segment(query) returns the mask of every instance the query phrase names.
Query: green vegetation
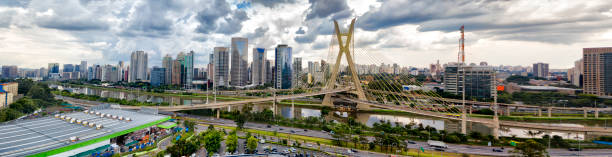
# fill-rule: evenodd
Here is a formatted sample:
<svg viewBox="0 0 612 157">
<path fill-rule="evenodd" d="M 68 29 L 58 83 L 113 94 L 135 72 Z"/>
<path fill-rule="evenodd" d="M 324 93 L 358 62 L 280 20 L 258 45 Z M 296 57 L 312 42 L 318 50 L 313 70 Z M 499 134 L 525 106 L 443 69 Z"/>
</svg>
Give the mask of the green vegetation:
<svg viewBox="0 0 612 157">
<path fill-rule="evenodd" d="M 229 133 L 231 134 L 229 135 L 228 136 L 225 143 L 226 143 L 226 148 L 227 152 L 233 153 L 236 152 L 236 151 L 238 147 L 238 135 L 237 137 L 236 132 L 235 130 Z"/>
<path fill-rule="evenodd" d="M 258 144 L 258 140 L 254 137 L 252 137 L 252 136 L 248 138 L 247 141 L 247 148 L 249 151 L 249 153 L 253 153 L 254 150 L 256 150 Z"/>
<path fill-rule="evenodd" d="M 0 122 L 10 121 L 20 117 L 24 115 L 32 113 L 40 108 L 44 108 L 61 104 L 61 101 L 55 100 L 52 94 L 50 89 L 47 84 L 33 81 L 28 79 L 19 79 L 15 80 L 12 80 L 18 83 L 18 94 L 24 94 L 25 96 L 10 104 L 8 108 L 0 109 Z"/>
<path fill-rule="evenodd" d="M 518 144 L 512 152 L 520 156 L 529 157 L 543 157 L 547 156 L 546 149 L 546 147 L 542 144 L 533 140 L 527 140 L 527 141 L 519 143 Z"/>
<path fill-rule="evenodd" d="M 506 79 L 507 82 L 518 83 L 516 84 L 523 85 L 529 85 L 529 79 L 530 81 L 529 77 L 518 75 L 513 75 L 507 78 Z"/>
<path fill-rule="evenodd" d="M 214 129 L 210 129 L 200 135 L 201 136 L 203 136 L 204 146 L 209 154 L 210 155 L 213 153 L 218 153 L 221 145 L 221 141 L 223 141 L 223 136 L 221 132 L 216 130 L 213 128 Z"/>
<path fill-rule="evenodd" d="M 102 97 L 95 95 L 87 95 L 80 93 L 71 93 L 71 92 L 67 90 L 62 90 L 64 91 L 55 91 L 52 93 L 59 95 L 67 97 L 92 101 L 96 101 L 110 103 L 115 103 L 123 105 L 136 106 L 169 106 L 170 104 L 166 102 L 157 103 L 147 102 L 141 102 L 137 100 L 132 100 L 118 99 L 114 98 Z"/>
</svg>

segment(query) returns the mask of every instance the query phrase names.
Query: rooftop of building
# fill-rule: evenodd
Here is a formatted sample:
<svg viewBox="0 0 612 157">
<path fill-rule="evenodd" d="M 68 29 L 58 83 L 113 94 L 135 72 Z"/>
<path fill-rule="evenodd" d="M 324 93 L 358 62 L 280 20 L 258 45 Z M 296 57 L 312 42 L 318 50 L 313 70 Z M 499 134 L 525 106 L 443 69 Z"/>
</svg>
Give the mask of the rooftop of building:
<svg viewBox="0 0 612 157">
<path fill-rule="evenodd" d="M 48 156 L 72 150 L 135 131 L 157 124 L 170 119 L 170 117 L 161 115 L 153 114 L 141 111 L 134 111 L 115 109 L 107 107 L 96 110 L 91 110 L 87 113 L 83 112 L 75 112 L 64 114 L 52 115 L 36 119 L 12 121 L 4 124 L 0 124 L 0 156 L 22 156 L 35 155 Z M 79 139 L 73 142 L 75 137 Z M 101 128 L 96 127 L 101 126 Z"/>
<path fill-rule="evenodd" d="M 565 88 L 561 87 L 549 86 L 525 86 L 521 85 L 520 87 L 524 89 L 533 90 L 581 90 L 581 89 Z"/>
</svg>

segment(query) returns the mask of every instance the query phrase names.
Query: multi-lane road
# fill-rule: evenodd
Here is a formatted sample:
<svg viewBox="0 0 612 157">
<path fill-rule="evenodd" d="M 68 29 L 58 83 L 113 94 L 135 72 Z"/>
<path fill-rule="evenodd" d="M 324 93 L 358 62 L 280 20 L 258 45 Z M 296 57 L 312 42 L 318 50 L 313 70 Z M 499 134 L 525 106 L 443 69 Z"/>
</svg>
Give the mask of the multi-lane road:
<svg viewBox="0 0 612 157">
<path fill-rule="evenodd" d="M 276 131 L 280 133 L 285 133 L 313 137 L 328 139 L 333 139 L 333 137 L 328 133 L 316 130 L 312 130 L 281 126 L 272 126 L 268 128 L 268 124 L 246 122 L 245 128 L 269 131 Z M 492 152 L 493 148 L 499 149 L 499 147 L 477 146 L 473 145 L 453 144 L 447 144 L 448 148 L 444 151 L 449 152 L 493 156 L 510 156 L 514 155 L 509 151 L 514 150 L 511 148 L 505 148 L 503 152 Z M 549 151 L 551 156 L 577 156 L 579 153 L 581 156 L 598 157 L 612 157 L 612 149 L 586 149 L 580 152 L 574 151 L 569 151 L 566 149 L 550 149 Z M 236 126 L 234 121 L 225 119 L 218 119 L 211 117 L 205 117 L 189 115 L 181 115 L 183 116 L 202 120 L 209 124 L 229 126 Z M 335 152 L 343 154 L 347 154 L 348 152 L 347 148 L 344 148 L 332 146 L 323 146 L 321 150 L 332 153 Z M 415 141 L 416 144 L 408 144 L 408 149 L 419 149 L 422 147 L 427 150 L 434 150 L 428 146 L 426 142 Z M 351 154 L 351 156 L 389 156 L 384 154 L 359 150 L 357 154 Z M 368 140 L 374 140 L 371 136 Z"/>
</svg>

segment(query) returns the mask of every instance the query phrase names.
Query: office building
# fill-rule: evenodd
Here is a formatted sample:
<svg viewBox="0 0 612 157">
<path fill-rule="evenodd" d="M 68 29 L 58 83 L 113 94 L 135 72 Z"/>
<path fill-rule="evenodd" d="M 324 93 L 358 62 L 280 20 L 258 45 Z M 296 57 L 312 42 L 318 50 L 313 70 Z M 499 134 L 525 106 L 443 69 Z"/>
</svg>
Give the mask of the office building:
<svg viewBox="0 0 612 157">
<path fill-rule="evenodd" d="M 80 78 L 87 78 L 87 74 L 88 76 L 87 72 L 88 68 L 87 61 L 81 61 L 80 66 L 79 73 L 80 71 Z"/>
<path fill-rule="evenodd" d="M 266 58 L 266 49 L 264 48 L 253 48 L 253 55 L 252 68 L 251 66 L 252 72 L 252 83 L 255 85 L 262 85 L 265 83 L 267 74 L 266 63 L 267 59 Z"/>
<path fill-rule="evenodd" d="M 72 64 L 65 64 L 64 63 L 62 72 L 74 72 L 74 65 Z"/>
<path fill-rule="evenodd" d="M 583 48 L 583 92 L 586 94 L 592 94 L 600 96 L 605 96 L 609 97 L 612 96 L 612 47 L 603 47 L 599 48 Z"/>
<path fill-rule="evenodd" d="M 165 84 L 165 80 L 166 76 L 165 77 L 166 72 L 165 68 L 161 68 L 156 66 L 152 68 L 151 73 L 151 85 L 154 86 L 160 86 L 164 84 Z"/>
<path fill-rule="evenodd" d="M 230 85 L 235 86 L 246 86 L 248 82 L 249 77 L 247 69 L 248 67 L 248 38 L 243 38 L 235 37 L 231 39 L 231 60 L 230 79 L 231 77 Z"/>
<path fill-rule="evenodd" d="M 465 75 L 465 95 L 477 98 L 489 98 L 496 93 L 495 87 L 494 76 L 495 70 L 490 66 L 468 65 L 470 66 L 454 64 L 450 64 L 445 68 L 444 81 L 444 88 L 445 92 L 447 92 L 458 95 L 462 95 L 463 91 L 463 80 Z"/>
<path fill-rule="evenodd" d="M 18 67 L 14 65 L 9 66 L 5 65 L 3 66 L 2 67 L 2 78 L 9 78 L 13 79 L 18 77 Z"/>
<path fill-rule="evenodd" d="M 296 57 L 295 59 L 294 57 L 293 68 L 293 72 L 294 74 L 292 82 L 293 81 L 292 85 L 293 84 L 294 86 L 298 86 L 299 83 L 301 78 L 302 68 L 302 58 L 298 57 Z"/>
<path fill-rule="evenodd" d="M 165 75 L 164 84 L 168 85 L 172 84 L 172 65 L 173 61 L 172 57 L 168 54 L 162 59 L 162 68 L 166 69 L 165 70 Z"/>
<path fill-rule="evenodd" d="M 94 71 L 95 67 L 93 65 L 92 67 L 88 67 L 87 72 L 87 79 L 88 81 L 91 80 L 95 79 L 95 69 Z"/>
<path fill-rule="evenodd" d="M 273 64 L 270 60 L 265 60 L 265 70 L 266 72 L 265 81 L 264 83 L 272 84 L 273 82 L 274 75 L 273 74 L 273 68 L 272 70 Z"/>
<path fill-rule="evenodd" d="M 129 72 L 129 82 L 146 81 L 147 79 L 148 55 L 143 51 L 133 51 L 131 55 L 130 69 Z"/>
<path fill-rule="evenodd" d="M 549 69 L 549 65 L 546 63 L 537 63 L 533 64 L 533 76 L 536 77 L 542 78 L 546 78 L 548 77 Z"/>
<path fill-rule="evenodd" d="M 172 75 L 171 79 L 172 85 L 180 86 L 181 84 L 181 71 L 182 67 L 181 64 L 181 60 L 179 60 L 178 57 L 175 61 L 174 59 L 172 63 L 171 75 Z"/>
<path fill-rule="evenodd" d="M 102 72 L 101 81 L 106 82 L 118 82 L 119 77 L 118 74 L 119 74 L 118 69 L 116 66 L 110 65 L 104 65 L 102 68 Z"/>
<path fill-rule="evenodd" d="M 55 74 L 59 74 L 60 70 L 59 72 L 59 63 L 49 63 L 48 70 L 49 70 L 48 74 L 50 75 Z"/>
<path fill-rule="evenodd" d="M 212 54 L 209 54 L 209 64 L 207 64 L 207 80 L 209 80 L 209 81 L 213 79 L 214 79 L 214 63 L 213 65 L 214 57 L 214 53 L 210 53 Z"/>
<path fill-rule="evenodd" d="M 229 57 L 229 51 L 227 47 L 215 47 L 214 50 L 214 62 L 213 60 L 214 68 L 214 86 L 229 86 Z"/>
<path fill-rule="evenodd" d="M 285 45 L 281 44 L 276 47 L 275 52 L 275 66 L 274 87 L 278 89 L 288 89 L 292 88 L 292 82 L 294 73 L 292 68 L 293 64 L 292 65 L 293 60 L 292 55 L 292 48 L 287 45 Z"/>
<path fill-rule="evenodd" d="M 181 61 L 181 84 L 183 88 L 191 88 L 192 86 L 194 67 L 193 68 L 194 51 L 190 51 L 189 53 L 185 54 L 182 55 L 183 59 Z"/>
</svg>

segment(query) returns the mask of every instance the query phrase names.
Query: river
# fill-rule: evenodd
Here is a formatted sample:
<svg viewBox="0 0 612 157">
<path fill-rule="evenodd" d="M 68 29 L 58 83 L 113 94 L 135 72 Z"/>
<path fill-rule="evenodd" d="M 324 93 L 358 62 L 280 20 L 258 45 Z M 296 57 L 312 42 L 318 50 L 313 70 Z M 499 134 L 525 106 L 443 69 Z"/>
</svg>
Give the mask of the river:
<svg viewBox="0 0 612 157">
<path fill-rule="evenodd" d="M 449 132 L 459 132 L 461 126 L 460 121 L 450 120 L 417 115 L 403 114 L 372 113 L 366 112 L 360 112 L 354 113 L 333 111 L 325 117 L 328 120 L 334 120 L 340 122 L 346 121 L 347 117 L 352 117 L 357 121 L 371 127 L 374 123 L 382 121 L 389 121 L 393 126 L 397 123 L 403 125 L 412 123 L 417 125 L 420 124 Z M 78 87 L 52 85 L 52 88 L 56 88 L 82 94 L 95 95 L 119 99 L 134 100 L 159 103 L 160 102 L 167 102 L 173 105 L 186 105 L 206 103 L 206 98 L 196 98 L 176 96 L 165 96 L 153 95 L 142 92 L 129 92 L 96 88 Z M 320 109 L 316 107 L 303 106 L 297 105 L 292 109 L 291 105 L 278 105 L 276 114 L 277 113 L 286 118 L 307 117 L 320 117 L 322 113 Z M 525 138 L 532 137 L 528 133 L 529 129 L 510 127 L 502 127 L 499 131 L 499 136 L 513 136 Z M 467 128 L 468 132 L 475 131 L 488 135 L 492 134 L 493 129 L 483 124 L 468 122 Z M 576 127 L 582 127 L 586 126 L 597 127 L 604 127 L 604 124 L 594 123 L 566 123 L 560 122 L 537 123 L 543 125 L 569 126 Z M 549 134 L 558 135 L 564 138 L 579 139 L 584 139 L 586 134 L 578 132 L 566 132 L 554 131 Z M 265 108 L 272 109 L 272 105 L 267 104 L 257 104 L 253 107 L 255 111 L 260 111 Z M 590 139 L 598 135 L 588 134 L 586 138 Z M 231 110 L 239 109 L 240 105 L 226 109 Z M 548 133 L 542 133 L 533 137 L 542 137 Z M 212 98 L 207 101 L 213 102 Z"/>
</svg>

